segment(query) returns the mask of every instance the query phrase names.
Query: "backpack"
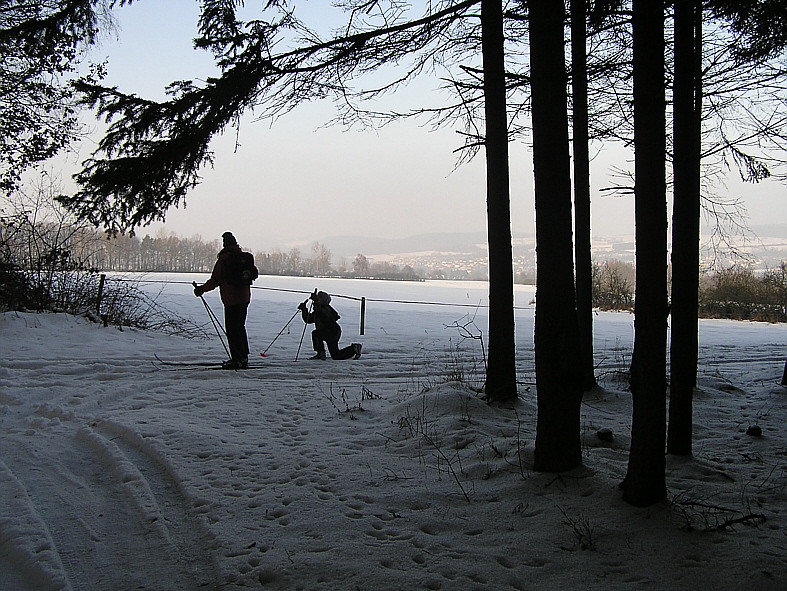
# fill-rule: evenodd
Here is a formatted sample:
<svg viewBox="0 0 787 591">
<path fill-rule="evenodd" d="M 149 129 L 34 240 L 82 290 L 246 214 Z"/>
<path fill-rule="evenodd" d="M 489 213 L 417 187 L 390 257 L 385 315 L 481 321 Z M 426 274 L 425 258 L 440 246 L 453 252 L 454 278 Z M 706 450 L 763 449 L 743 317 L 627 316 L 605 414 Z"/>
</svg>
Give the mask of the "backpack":
<svg viewBox="0 0 787 591">
<path fill-rule="evenodd" d="M 254 263 L 253 253 L 241 251 L 242 252 L 231 252 L 225 264 L 225 272 L 226 282 L 231 285 L 238 286 L 251 285 L 255 279 L 259 276 L 258 270 Z"/>
</svg>

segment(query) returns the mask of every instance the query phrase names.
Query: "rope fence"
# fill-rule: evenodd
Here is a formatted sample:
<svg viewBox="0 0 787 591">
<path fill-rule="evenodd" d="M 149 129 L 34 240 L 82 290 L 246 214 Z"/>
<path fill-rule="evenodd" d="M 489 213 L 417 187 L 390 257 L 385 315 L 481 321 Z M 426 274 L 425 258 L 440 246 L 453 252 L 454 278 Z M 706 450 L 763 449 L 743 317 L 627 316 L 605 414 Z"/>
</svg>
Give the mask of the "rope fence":
<svg viewBox="0 0 787 591">
<path fill-rule="evenodd" d="M 331 297 L 357 301 L 362 303 L 367 302 L 388 303 L 410 305 L 421 305 L 455 307 L 465 307 L 477 309 L 482 308 L 489 308 L 488 304 L 475 304 L 427 301 L 375 298 L 361 297 L 330 293 Z M 157 280 L 112 278 L 113 281 L 133 281 L 137 283 L 166 284 L 176 284 L 191 285 L 190 281 L 164 280 Z M 251 290 L 270 291 L 299 294 L 309 296 L 312 292 L 310 291 L 282 288 L 264 287 L 251 285 Z M 523 310 L 534 309 L 533 305 L 526 306 L 514 306 L 513 310 Z"/>
</svg>

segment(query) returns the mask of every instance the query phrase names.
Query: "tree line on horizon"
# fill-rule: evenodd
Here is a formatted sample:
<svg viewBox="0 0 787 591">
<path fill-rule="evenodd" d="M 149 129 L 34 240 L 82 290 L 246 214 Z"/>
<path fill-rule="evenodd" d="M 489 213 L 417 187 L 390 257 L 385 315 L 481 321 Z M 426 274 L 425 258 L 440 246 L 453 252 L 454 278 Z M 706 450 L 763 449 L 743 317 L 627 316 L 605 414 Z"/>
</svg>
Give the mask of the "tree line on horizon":
<svg viewBox="0 0 787 591">
<path fill-rule="evenodd" d="M 130 233 L 110 236 L 77 219 L 46 197 L 51 194 L 51 187 L 41 186 L 33 199 L 21 195 L 16 201 L 0 200 L 4 205 L 0 223 L 0 264 L 29 272 L 44 268 L 51 272 L 78 270 L 97 272 L 128 272 L 211 273 L 221 246 L 217 239 L 206 241 L 200 236 L 180 237 L 173 233 L 160 232 L 153 236 L 147 234 L 142 237 Z M 400 266 L 386 261 L 376 262 L 359 253 L 348 268 L 344 261 L 334 267 L 331 252 L 323 243 L 315 242 L 310 246 L 311 256 L 303 254 L 299 248 L 254 252 L 255 263 L 261 275 L 318 276 L 417 281 L 427 279 L 445 279 L 445 273 L 438 270 L 432 273 L 424 269 L 418 272 L 408 265 Z"/>
<path fill-rule="evenodd" d="M 95 245 L 96 251 L 89 256 L 91 267 L 105 271 L 210 273 L 215 263 L 217 254 L 221 247 L 218 240 L 205 242 L 201 237 L 183 238 L 173 235 L 152 236 L 146 235 L 140 239 L 136 236 L 121 235 L 109 238 L 103 237 Z M 361 253 L 356 256 L 349 267 L 343 262 L 334 267 L 331 251 L 320 242 L 315 242 L 310 245 L 311 255 L 305 254 L 298 247 L 287 250 L 253 251 L 255 263 L 261 275 L 276 275 L 366 278 L 419 281 L 429 277 L 417 272 L 408 265 L 401 266 L 388 262 L 374 262 Z"/>
<path fill-rule="evenodd" d="M 111 238 L 76 219 L 40 194 L 34 203 L 6 205 L 0 221 L 0 268 L 5 279 L 9 269 L 17 269 L 39 288 L 51 275 L 80 271 L 96 274 L 101 272 L 138 273 L 210 273 L 220 247 L 218 239 L 204 241 L 201 236 L 183 237 L 162 231 L 153 236 L 119 235 Z M 774 268 L 756 272 L 749 264 L 703 271 L 699 285 L 699 317 L 772 322 L 787 322 L 787 261 Z M 356 255 L 349 268 L 344 260 L 334 267 L 330 250 L 318 241 L 311 245 L 312 257 L 304 256 L 299 248 L 253 253 L 261 275 L 338 277 L 403 281 L 446 280 L 469 280 L 465 273 L 449 274 L 442 268 L 415 270 L 407 265 L 400 267 L 387 261 L 375 262 L 362 254 Z M 601 262 L 592 261 L 592 303 L 595 310 L 634 311 L 636 270 L 633 263 L 609 258 Z M 35 306 L 48 309 L 58 297 L 41 293 Z M 0 290 L 0 305 L 10 302 Z M 36 211 L 36 203 L 43 207 Z M 60 215 L 51 215 L 60 209 Z"/>
<path fill-rule="evenodd" d="M 299 0 L 268 1 L 258 20 L 244 22 L 234 3 L 203 0 L 195 48 L 211 51 L 220 74 L 204 81 L 174 81 L 162 102 L 101 85 L 100 67 L 74 85 L 75 97 L 110 123 L 105 135 L 75 178 L 80 188 L 59 200 L 80 218 L 118 234 L 160 219 L 200 181 L 200 169 L 212 163 L 211 139 L 243 121 L 244 114 L 270 120 L 316 98 L 335 97 L 341 124 L 373 125 L 412 115 L 427 117 L 437 126 L 460 124 L 464 142 L 459 151 L 464 160 L 483 150 L 486 162 L 490 300 L 485 395 L 490 402 L 510 405 L 518 399 L 515 364 L 508 143 L 525 135 L 532 144 L 538 263 L 534 341 L 537 403 L 534 470 L 561 473 L 582 464 L 580 410 L 584 391 L 594 386 L 590 228 L 590 142 L 617 142 L 633 148 L 633 170 L 622 170 L 615 191 L 634 195 L 636 253 L 634 350 L 631 368 L 632 426 L 628 471 L 621 485 L 625 502 L 644 507 L 667 498 L 665 453 L 688 456 L 692 453 L 692 395 L 697 382 L 700 210 L 724 217 L 727 207 L 702 190 L 723 167 L 736 169 L 746 181 L 762 181 L 785 167 L 784 57 L 787 41 L 782 0 L 569 0 L 568 11 L 563 0 L 441 0 L 413 17 L 400 3 L 351 0 L 333 8 L 346 11 L 346 27 L 324 36 L 290 10 Z M 92 43 L 100 27 L 98 13 L 132 1 L 77 0 L 61 11 L 22 16 L 22 25 L 3 28 L 0 40 L 29 53 Z M 373 101 L 438 68 L 452 96 L 443 104 L 386 110 Z M 668 261 L 667 190 L 672 189 L 672 266 Z M 369 74 L 380 75 L 367 85 L 352 86 Z M 75 61 L 66 59 L 53 67 L 68 68 Z M 668 329 L 670 361 L 667 381 Z"/>
</svg>

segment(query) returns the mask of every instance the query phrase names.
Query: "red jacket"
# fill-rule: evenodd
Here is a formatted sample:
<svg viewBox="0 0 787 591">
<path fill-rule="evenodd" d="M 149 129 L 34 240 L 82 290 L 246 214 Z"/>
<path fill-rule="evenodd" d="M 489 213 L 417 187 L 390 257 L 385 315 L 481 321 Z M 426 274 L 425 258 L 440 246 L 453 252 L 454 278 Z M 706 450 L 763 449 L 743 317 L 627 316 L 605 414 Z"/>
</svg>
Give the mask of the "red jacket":
<svg viewBox="0 0 787 591">
<path fill-rule="evenodd" d="M 231 306 L 245 304 L 249 304 L 251 297 L 250 285 L 231 285 L 227 283 L 225 276 L 225 266 L 232 252 L 240 252 L 241 248 L 237 245 L 225 247 L 219 252 L 210 279 L 202 285 L 203 291 L 210 291 L 219 286 L 221 300 L 224 306 Z"/>
</svg>

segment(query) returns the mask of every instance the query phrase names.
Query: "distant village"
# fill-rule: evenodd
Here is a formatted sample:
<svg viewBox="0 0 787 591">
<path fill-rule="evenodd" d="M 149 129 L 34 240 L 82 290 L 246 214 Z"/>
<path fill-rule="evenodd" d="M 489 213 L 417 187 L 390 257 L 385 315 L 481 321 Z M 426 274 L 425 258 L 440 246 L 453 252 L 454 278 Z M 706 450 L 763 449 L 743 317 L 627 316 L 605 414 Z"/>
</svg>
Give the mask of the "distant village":
<svg viewBox="0 0 787 591">
<path fill-rule="evenodd" d="M 759 273 L 778 268 L 787 258 L 787 238 L 767 238 L 733 241 L 721 245 L 703 244 L 701 256 L 703 270 L 708 271 L 744 266 Z M 459 253 L 435 251 L 417 252 L 374 256 L 374 260 L 384 260 L 399 266 L 407 266 L 422 274 L 425 278 L 446 279 L 487 280 L 488 264 L 485 252 L 469 253 Z M 595 239 L 591 247 L 593 260 L 598 266 L 611 261 L 633 268 L 635 263 L 635 245 L 631 237 Z M 536 270 L 535 239 L 518 239 L 513 242 L 513 265 L 516 284 L 535 284 Z"/>
</svg>

